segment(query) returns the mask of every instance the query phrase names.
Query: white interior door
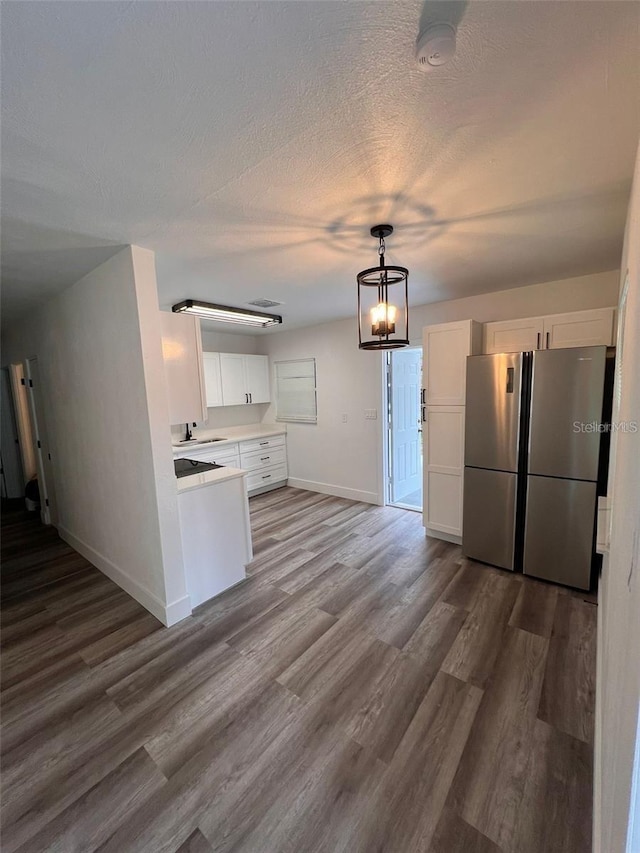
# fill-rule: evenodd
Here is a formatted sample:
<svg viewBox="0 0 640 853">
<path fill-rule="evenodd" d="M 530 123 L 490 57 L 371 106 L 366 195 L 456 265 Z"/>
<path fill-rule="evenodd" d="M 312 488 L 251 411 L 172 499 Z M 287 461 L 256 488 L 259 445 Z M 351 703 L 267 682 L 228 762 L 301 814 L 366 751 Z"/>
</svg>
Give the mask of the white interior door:
<svg viewBox="0 0 640 853">
<path fill-rule="evenodd" d="M 0 373 L 1 381 L 1 406 L 0 410 L 1 428 L 0 440 L 1 444 L 2 468 L 2 496 L 9 498 L 20 498 L 24 496 L 25 481 L 21 463 L 18 433 L 13 404 L 8 370 L 4 368 Z"/>
<path fill-rule="evenodd" d="M 420 348 L 403 350 L 393 351 L 391 356 L 390 435 L 391 459 L 391 502 L 402 502 L 403 498 L 422 489 L 422 451 L 420 429 L 420 400 L 422 353 Z"/>
<path fill-rule="evenodd" d="M 28 393 L 34 449 L 36 456 L 41 507 L 41 518 L 44 524 L 56 524 L 57 518 L 51 459 L 51 450 L 49 444 L 42 402 L 40 377 L 38 361 L 36 357 L 25 360 L 25 376 Z"/>
</svg>

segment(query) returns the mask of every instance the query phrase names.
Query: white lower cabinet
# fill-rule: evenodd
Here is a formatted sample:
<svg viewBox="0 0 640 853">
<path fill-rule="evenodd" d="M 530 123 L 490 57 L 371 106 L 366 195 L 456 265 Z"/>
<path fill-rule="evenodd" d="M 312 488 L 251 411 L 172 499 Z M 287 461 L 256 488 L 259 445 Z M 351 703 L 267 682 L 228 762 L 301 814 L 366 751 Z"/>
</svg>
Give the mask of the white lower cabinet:
<svg viewBox="0 0 640 853">
<path fill-rule="evenodd" d="M 285 435 L 278 435 L 263 439 L 254 439 L 240 442 L 240 466 L 248 472 L 247 485 L 249 495 L 257 494 L 286 484 L 288 474 Z"/>
<path fill-rule="evenodd" d="M 465 406 L 426 406 L 426 420 L 423 426 L 425 471 L 424 476 L 424 523 L 428 536 L 431 532 L 442 533 L 452 537 L 460 537 L 462 533 L 462 504 L 464 461 L 464 438 Z"/>
<path fill-rule="evenodd" d="M 286 485 L 288 476 L 286 435 L 282 434 L 263 438 L 255 438 L 233 443 L 202 445 L 193 445 L 184 448 L 175 454 L 175 458 L 189 458 L 235 468 L 241 468 L 247 472 L 246 483 L 249 496 Z"/>
</svg>

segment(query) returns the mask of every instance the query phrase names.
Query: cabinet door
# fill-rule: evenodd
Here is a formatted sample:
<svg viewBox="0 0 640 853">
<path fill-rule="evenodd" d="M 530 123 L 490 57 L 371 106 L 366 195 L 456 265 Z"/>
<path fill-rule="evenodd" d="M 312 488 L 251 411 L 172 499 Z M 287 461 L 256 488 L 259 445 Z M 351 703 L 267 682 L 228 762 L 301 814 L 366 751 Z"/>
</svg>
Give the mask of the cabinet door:
<svg viewBox="0 0 640 853">
<path fill-rule="evenodd" d="M 544 348 L 544 317 L 539 317 L 486 323 L 484 329 L 484 353 L 488 354 L 529 351 Z"/>
<path fill-rule="evenodd" d="M 245 355 L 245 363 L 247 387 L 246 391 L 250 394 L 249 401 L 251 404 L 270 402 L 269 363 L 267 356 L 259 355 Z"/>
<path fill-rule="evenodd" d="M 162 343 L 169 404 L 170 424 L 204 421 L 207 416 L 201 339 L 199 318 L 191 315 L 161 311 L 161 323 Z"/>
<path fill-rule="evenodd" d="M 245 356 L 241 354 L 236 354 L 220 353 L 221 380 L 223 405 L 227 406 L 232 405 L 240 405 L 248 403 L 248 394 L 246 381 L 245 362 Z"/>
<path fill-rule="evenodd" d="M 426 391 L 426 405 L 465 405 L 466 372 L 466 356 L 479 352 L 479 334 L 481 327 L 473 321 L 463 321 L 455 323 L 441 324 L 423 328 L 423 380 Z"/>
<path fill-rule="evenodd" d="M 567 348 L 602 345 L 609 346 L 613 345 L 614 314 L 616 309 L 610 308 L 604 308 L 549 316 L 544 318 L 544 347 L 548 349 Z"/>
<path fill-rule="evenodd" d="M 453 535 L 460 536 L 462 532 L 462 497 L 464 450 L 464 430 L 465 406 L 426 406 L 426 421 L 424 425 L 424 505 L 423 514 L 425 527 Z"/>
<path fill-rule="evenodd" d="M 220 354 L 212 352 L 204 352 L 203 355 L 205 386 L 206 390 L 206 403 L 207 407 L 215 407 L 223 405 L 220 361 Z"/>
</svg>

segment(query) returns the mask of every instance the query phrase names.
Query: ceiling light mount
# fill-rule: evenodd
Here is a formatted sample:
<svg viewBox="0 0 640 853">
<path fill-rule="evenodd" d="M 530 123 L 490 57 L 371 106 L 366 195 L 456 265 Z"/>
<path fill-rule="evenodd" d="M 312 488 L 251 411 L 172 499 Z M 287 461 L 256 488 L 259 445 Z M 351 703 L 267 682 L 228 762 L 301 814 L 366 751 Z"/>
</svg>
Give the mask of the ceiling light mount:
<svg viewBox="0 0 640 853">
<path fill-rule="evenodd" d="M 208 320 L 259 327 L 268 327 L 282 323 L 282 316 L 258 311 L 220 305 L 196 300 L 188 299 L 172 306 L 172 312 L 177 313 L 189 313 Z"/>
<path fill-rule="evenodd" d="M 408 270 L 404 267 L 385 264 L 385 238 L 393 233 L 393 226 L 386 224 L 373 226 L 370 230 L 371 235 L 379 240 L 379 265 L 362 271 L 357 274 L 358 297 L 358 322 L 359 348 L 367 350 L 384 350 L 400 348 L 409 345 L 408 313 Z"/>
</svg>

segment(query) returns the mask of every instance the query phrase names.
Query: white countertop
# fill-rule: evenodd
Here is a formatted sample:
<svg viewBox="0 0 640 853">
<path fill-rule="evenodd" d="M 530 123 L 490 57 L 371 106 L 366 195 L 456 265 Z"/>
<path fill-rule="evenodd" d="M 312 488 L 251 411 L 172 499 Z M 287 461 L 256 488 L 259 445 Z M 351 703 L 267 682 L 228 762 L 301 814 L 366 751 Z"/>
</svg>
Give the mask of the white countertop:
<svg viewBox="0 0 640 853">
<path fill-rule="evenodd" d="M 177 479 L 177 488 L 178 494 L 200 488 L 216 484 L 236 478 L 245 476 L 247 472 L 241 469 L 224 466 L 220 468 L 203 472 L 199 474 L 191 474 Z"/>
<path fill-rule="evenodd" d="M 173 453 L 188 449 L 194 449 L 220 447 L 226 444 L 276 435 L 286 434 L 286 426 L 271 424 L 251 424 L 241 426 L 227 427 L 216 429 L 197 429 L 193 434 L 195 439 L 204 440 L 214 438 L 223 439 L 218 441 L 205 444 L 199 444 L 195 441 L 189 442 L 173 442 Z"/>
</svg>

